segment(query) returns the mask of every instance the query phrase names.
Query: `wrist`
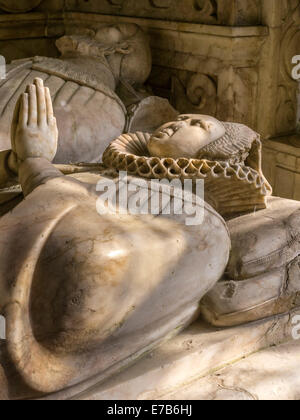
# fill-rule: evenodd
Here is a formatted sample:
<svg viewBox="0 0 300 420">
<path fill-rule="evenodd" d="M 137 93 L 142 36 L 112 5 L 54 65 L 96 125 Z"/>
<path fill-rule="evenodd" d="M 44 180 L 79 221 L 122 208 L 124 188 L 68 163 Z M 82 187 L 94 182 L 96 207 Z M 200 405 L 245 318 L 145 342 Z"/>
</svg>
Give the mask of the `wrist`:
<svg viewBox="0 0 300 420">
<path fill-rule="evenodd" d="M 45 183 L 54 178 L 62 177 L 63 175 L 60 171 L 53 166 L 47 159 L 43 158 L 28 158 L 20 163 L 19 170 L 19 180 L 22 187 L 23 193 L 26 196 L 32 192 L 36 188 L 40 185 Z"/>
<path fill-rule="evenodd" d="M 16 155 L 13 151 L 11 151 L 8 156 L 7 163 L 8 170 L 15 176 L 19 175 L 18 174 L 18 169 L 19 165 L 18 163 L 18 159 Z"/>
</svg>

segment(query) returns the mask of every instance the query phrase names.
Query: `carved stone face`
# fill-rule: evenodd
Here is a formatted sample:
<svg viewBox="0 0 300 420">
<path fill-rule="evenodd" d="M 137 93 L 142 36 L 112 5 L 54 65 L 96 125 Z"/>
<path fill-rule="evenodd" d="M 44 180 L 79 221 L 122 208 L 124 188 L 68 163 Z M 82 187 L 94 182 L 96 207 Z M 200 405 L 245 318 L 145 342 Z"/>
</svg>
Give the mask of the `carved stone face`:
<svg viewBox="0 0 300 420">
<path fill-rule="evenodd" d="M 163 158 L 169 157 L 174 159 L 183 158 L 197 158 L 198 155 L 201 149 L 206 146 L 225 135 L 226 131 L 224 125 L 216 119 L 210 116 L 202 115 L 180 115 L 176 121 L 167 123 L 158 129 L 151 137 L 148 144 L 148 149 L 151 155 Z"/>
</svg>

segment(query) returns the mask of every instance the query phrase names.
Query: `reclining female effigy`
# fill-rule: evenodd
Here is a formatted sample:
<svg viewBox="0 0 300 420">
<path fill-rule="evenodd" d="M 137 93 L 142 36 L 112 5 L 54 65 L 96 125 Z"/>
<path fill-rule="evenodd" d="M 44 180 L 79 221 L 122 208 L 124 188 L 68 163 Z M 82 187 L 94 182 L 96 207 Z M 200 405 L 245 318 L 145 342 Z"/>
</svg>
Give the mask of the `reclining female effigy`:
<svg viewBox="0 0 300 420">
<path fill-rule="evenodd" d="M 87 173 L 65 176 L 51 164 L 57 149 L 57 131 L 49 90 L 45 89 L 41 80 L 37 80 L 22 96 L 16 111 L 12 132 L 12 150 L 6 153 L 15 163 L 25 200 L 0 219 L 1 242 L 0 265 L 0 313 L 6 317 L 7 335 L 6 345 L 9 358 L 26 385 L 35 392 L 50 393 L 91 380 L 96 375 L 106 377 L 141 354 L 157 345 L 161 340 L 188 325 L 199 312 L 199 302 L 221 276 L 228 261 L 230 242 L 225 221 L 208 205 L 204 204 L 204 225 L 186 227 L 184 215 L 163 215 L 163 208 L 158 216 L 146 215 L 139 216 L 115 214 L 98 215 L 96 184 L 105 177 L 100 173 Z M 6 180 L 10 177 L 6 171 Z"/>
<path fill-rule="evenodd" d="M 140 133 L 123 135 L 112 143 L 103 155 L 104 166 L 69 168 L 77 173 L 65 175 L 51 163 L 57 150 L 57 130 L 49 92 L 40 79 L 26 89 L 16 110 L 12 133 L 12 150 L 2 153 L 1 184 L 7 187 L 2 196 L 2 206 L 7 206 L 0 221 L 0 313 L 5 316 L 7 325 L 6 351 L 8 363 L 3 365 L 0 377 L 2 398 L 10 398 L 10 388 L 18 389 L 18 398 L 31 398 L 62 391 L 65 398 L 70 387 L 80 390 L 108 377 L 192 322 L 201 312 L 209 322 L 221 326 L 235 325 L 286 312 L 298 305 L 300 240 L 299 236 L 300 203 L 271 197 L 271 188 L 261 172 L 261 145 L 258 135 L 244 126 L 220 122 L 210 117 L 200 115 L 184 115 L 149 135 Z M 174 213 L 166 215 L 162 207 L 158 216 L 111 213 L 99 215 L 96 202 L 102 194 L 96 191 L 99 180 L 110 179 L 117 183 L 118 171 L 126 171 L 136 179 L 204 180 L 208 204 L 201 202 L 204 207 L 204 222 L 198 226 L 186 226 L 185 216 Z M 9 188 L 17 171 L 23 193 L 16 197 L 16 186 Z"/>
</svg>

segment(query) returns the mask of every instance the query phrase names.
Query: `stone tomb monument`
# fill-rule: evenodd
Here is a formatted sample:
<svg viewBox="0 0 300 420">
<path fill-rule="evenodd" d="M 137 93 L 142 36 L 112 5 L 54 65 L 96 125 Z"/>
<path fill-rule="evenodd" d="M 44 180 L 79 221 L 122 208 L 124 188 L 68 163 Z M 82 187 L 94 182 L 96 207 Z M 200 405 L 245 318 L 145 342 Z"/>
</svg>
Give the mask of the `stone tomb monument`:
<svg viewBox="0 0 300 420">
<path fill-rule="evenodd" d="M 76 166 L 52 166 L 58 143 L 58 133 L 49 91 L 38 78 L 22 95 L 17 105 L 12 126 L 12 149 L 1 154 L 2 217 L 0 221 L 1 240 L 0 265 L 0 312 L 6 319 L 6 341 L 2 345 L 0 379 L 1 398 L 67 398 L 74 397 L 109 378 L 144 354 L 157 347 L 162 341 L 175 335 L 201 316 L 214 325 L 227 327 L 277 317 L 299 307 L 300 202 L 271 197 L 271 188 L 261 172 L 261 147 L 259 136 L 245 126 L 220 122 L 204 115 L 183 115 L 150 134 L 139 133 L 122 135 L 109 146 L 103 156 L 104 165 Z M 194 196 L 195 202 L 205 210 L 203 224 L 187 227 L 184 215 L 173 214 L 165 215 L 162 207 L 159 216 L 113 213 L 98 215 L 96 201 L 102 198 L 95 185 L 103 179 L 117 180 L 121 169 L 138 180 L 165 178 L 171 180 L 204 179 L 208 203 Z M 18 201 L 12 203 L 10 194 L 16 195 L 21 186 Z M 13 186 L 16 172 L 21 185 Z"/>
<path fill-rule="evenodd" d="M 227 227 L 221 216 L 207 204 L 202 203 L 205 223 L 198 226 L 185 226 L 184 215 L 163 215 L 163 208 L 158 216 L 146 215 L 142 217 L 109 213 L 103 217 L 98 214 L 96 184 L 105 174 L 89 172 L 66 177 L 50 163 L 56 155 L 58 134 L 49 89 L 45 88 L 41 79 L 37 79 L 21 97 L 16 109 L 12 130 L 12 150 L 6 153 L 15 161 L 22 190 L 25 200 L 1 218 L 0 224 L 2 249 L 0 253 L 1 300 L 0 311 L 5 317 L 7 334 L 6 347 L 9 358 L 26 386 L 19 385 L 23 397 L 56 392 L 89 380 L 96 375 L 107 377 L 146 351 L 158 345 L 166 336 L 176 333 L 189 324 L 199 313 L 199 302 L 221 276 L 228 262 L 230 243 Z M 10 395 L 5 383 L 7 375 L 4 369 L 0 388 L 4 398 Z M 5 176 L 9 179 L 9 167 Z M 166 245 L 170 251 L 165 255 Z M 2 174 L 7 170 L 3 165 Z"/>
</svg>

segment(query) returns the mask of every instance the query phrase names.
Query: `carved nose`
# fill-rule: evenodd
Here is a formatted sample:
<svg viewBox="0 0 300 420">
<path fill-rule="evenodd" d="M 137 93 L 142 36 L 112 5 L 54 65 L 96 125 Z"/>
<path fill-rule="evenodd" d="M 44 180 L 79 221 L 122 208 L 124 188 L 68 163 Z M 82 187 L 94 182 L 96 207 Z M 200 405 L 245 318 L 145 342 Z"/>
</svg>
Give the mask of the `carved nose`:
<svg viewBox="0 0 300 420">
<path fill-rule="evenodd" d="M 207 131 L 209 130 L 209 125 L 205 120 L 197 119 L 198 120 L 193 120 L 191 121 L 191 125 L 197 125 L 195 124 L 202 126 L 200 127 Z"/>
<path fill-rule="evenodd" d="M 177 129 L 185 127 L 187 125 L 188 121 L 180 121 L 177 123 L 172 125 L 172 127 L 174 130 L 178 130 Z"/>
</svg>

